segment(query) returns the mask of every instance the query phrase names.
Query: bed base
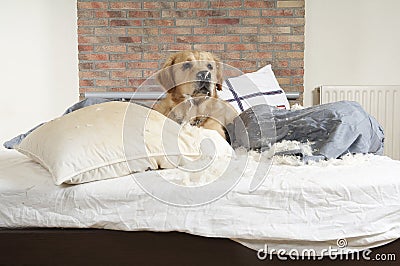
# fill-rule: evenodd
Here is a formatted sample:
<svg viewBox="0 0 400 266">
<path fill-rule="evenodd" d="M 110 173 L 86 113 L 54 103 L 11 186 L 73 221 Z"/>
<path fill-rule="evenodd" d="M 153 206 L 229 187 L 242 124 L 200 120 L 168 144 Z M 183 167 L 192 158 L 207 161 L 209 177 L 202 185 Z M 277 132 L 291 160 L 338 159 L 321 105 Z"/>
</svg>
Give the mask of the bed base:
<svg viewBox="0 0 400 266">
<path fill-rule="evenodd" d="M 94 229 L 43 229 L 8 229 L 0 230 L 0 265 L 31 264 L 66 265 L 220 265 L 282 265 L 286 264 L 299 265 L 320 265 L 322 261 L 324 265 L 369 265 L 377 261 L 333 260 L 326 259 L 320 260 L 293 260 L 281 261 L 275 256 L 270 260 L 258 260 L 256 252 L 228 239 L 218 238 L 209 238 L 174 232 L 163 233 L 149 232 L 129 232 Z M 395 254 L 396 259 L 400 260 L 400 239 L 391 243 L 372 250 L 371 257 L 375 254 Z M 380 261 L 378 265 L 399 265 L 395 261 Z"/>
</svg>

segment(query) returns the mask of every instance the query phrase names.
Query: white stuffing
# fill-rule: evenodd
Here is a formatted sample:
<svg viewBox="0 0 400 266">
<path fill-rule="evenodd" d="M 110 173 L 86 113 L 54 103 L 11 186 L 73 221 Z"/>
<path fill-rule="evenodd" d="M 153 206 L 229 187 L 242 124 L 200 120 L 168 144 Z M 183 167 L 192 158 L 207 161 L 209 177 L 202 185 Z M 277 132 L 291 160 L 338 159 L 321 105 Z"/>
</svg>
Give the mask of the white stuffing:
<svg viewBox="0 0 400 266">
<path fill-rule="evenodd" d="M 220 157 L 213 161 L 210 166 L 198 172 L 184 171 L 178 177 L 172 168 L 161 172 L 164 178 L 176 184 L 186 186 L 202 186 L 212 182 L 223 175 L 224 171 L 230 171 L 226 168 L 231 159 L 238 160 L 243 160 L 254 159 L 249 161 L 257 162 L 271 160 L 274 165 L 280 165 L 301 166 L 306 164 L 300 156 L 290 155 L 275 155 L 275 153 L 279 152 L 295 150 L 300 150 L 305 155 L 312 155 L 311 143 L 301 143 L 297 141 L 290 141 L 284 140 L 284 141 L 276 143 L 268 150 L 260 153 L 252 150 L 248 151 L 244 148 L 236 148 L 234 158 L 225 157 L 225 158 Z M 349 165 L 353 165 L 369 161 L 373 155 L 369 154 L 349 154 L 344 155 L 341 159 L 335 159 L 315 161 L 309 160 L 307 165 L 321 167 Z M 248 167 L 253 168 L 252 163 Z"/>
<path fill-rule="evenodd" d="M 290 109 L 290 110 L 294 111 L 299 110 L 305 109 L 303 108 L 306 108 L 301 105 L 297 103 L 293 105 L 292 105 Z"/>
</svg>

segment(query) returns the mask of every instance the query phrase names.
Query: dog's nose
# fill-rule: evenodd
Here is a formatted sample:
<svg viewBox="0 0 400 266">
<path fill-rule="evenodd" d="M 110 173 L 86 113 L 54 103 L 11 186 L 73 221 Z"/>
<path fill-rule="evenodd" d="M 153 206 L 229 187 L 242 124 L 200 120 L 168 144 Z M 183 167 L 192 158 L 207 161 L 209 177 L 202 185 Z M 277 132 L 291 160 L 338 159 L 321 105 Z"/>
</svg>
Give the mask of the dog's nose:
<svg viewBox="0 0 400 266">
<path fill-rule="evenodd" d="M 201 81 L 210 81 L 211 79 L 211 72 L 210 72 L 206 70 L 207 71 L 201 71 L 196 74 L 197 79 Z"/>
</svg>

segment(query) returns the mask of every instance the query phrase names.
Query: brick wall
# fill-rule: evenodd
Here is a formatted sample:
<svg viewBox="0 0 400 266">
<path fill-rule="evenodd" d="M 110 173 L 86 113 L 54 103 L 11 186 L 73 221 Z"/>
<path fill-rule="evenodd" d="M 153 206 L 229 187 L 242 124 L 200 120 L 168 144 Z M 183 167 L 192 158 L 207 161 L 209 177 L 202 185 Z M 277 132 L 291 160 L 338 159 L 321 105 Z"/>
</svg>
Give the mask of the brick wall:
<svg viewBox="0 0 400 266">
<path fill-rule="evenodd" d="M 281 86 L 286 91 L 303 91 L 304 43 L 304 0 L 270 0 L 266 1 L 246 0 L 226 0 L 192 1 L 175 0 L 163 1 L 96 1 L 78 0 L 78 28 L 80 93 L 87 91 L 133 91 L 148 77 L 160 69 L 168 55 L 179 50 L 193 49 L 211 51 L 215 53 L 226 63 L 246 72 L 254 71 L 270 62 Z"/>
</svg>

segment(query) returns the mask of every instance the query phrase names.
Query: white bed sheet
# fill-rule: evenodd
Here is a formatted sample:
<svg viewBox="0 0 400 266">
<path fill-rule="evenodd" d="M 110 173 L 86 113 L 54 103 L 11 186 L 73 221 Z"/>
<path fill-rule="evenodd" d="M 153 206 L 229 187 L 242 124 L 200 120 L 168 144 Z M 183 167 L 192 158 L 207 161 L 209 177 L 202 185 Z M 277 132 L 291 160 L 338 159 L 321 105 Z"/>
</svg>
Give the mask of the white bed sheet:
<svg viewBox="0 0 400 266">
<path fill-rule="evenodd" d="M 180 231 L 202 236 L 231 238 L 249 247 L 258 250 L 267 244 L 269 249 L 295 249 L 300 250 L 312 248 L 318 252 L 330 246 L 335 248 L 337 239 L 345 238 L 350 249 L 363 249 L 384 244 L 400 237 L 400 162 L 386 157 L 369 155 L 353 158 L 351 163 L 346 165 L 322 164 L 297 166 L 281 165 L 273 165 L 266 180 L 256 192 L 248 193 L 251 178 L 251 170 L 244 176 L 233 190 L 219 200 L 203 206 L 195 207 L 175 207 L 156 200 L 143 192 L 130 176 L 73 186 L 55 186 L 47 170 L 15 151 L 0 151 L 0 228 L 27 227 L 103 228 L 107 229 L 133 231 L 143 230 L 158 231 Z M 179 170 L 168 170 L 171 176 L 180 174 Z M 151 175 L 155 172 L 147 172 L 143 175 Z"/>
</svg>

